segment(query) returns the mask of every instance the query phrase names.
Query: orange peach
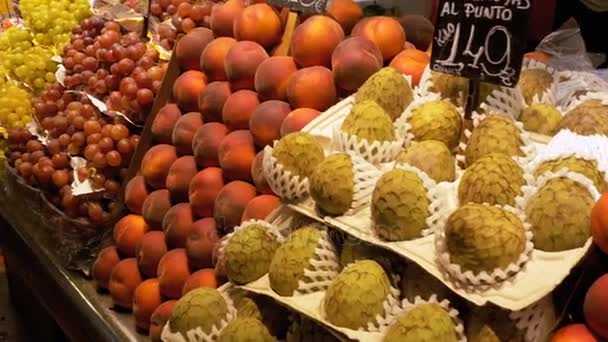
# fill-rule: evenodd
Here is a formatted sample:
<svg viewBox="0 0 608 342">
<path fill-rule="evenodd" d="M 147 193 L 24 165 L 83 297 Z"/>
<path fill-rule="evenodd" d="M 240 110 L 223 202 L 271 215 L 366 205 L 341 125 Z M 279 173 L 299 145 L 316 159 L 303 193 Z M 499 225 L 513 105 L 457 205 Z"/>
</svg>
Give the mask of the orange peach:
<svg viewBox="0 0 608 342">
<path fill-rule="evenodd" d="M 308 67 L 318 65 L 329 67 L 333 51 L 336 47 L 345 37 L 344 31 L 338 22 L 329 17 L 321 15 L 315 15 L 306 20 L 295 29 L 290 46 L 291 53 L 297 65 L 301 67 Z"/>
<path fill-rule="evenodd" d="M 262 149 L 256 156 L 252 164 L 252 168 L 251 172 L 252 174 L 253 182 L 258 192 L 262 194 L 273 194 L 273 192 L 265 178 L 263 167 L 264 152 Z"/>
<path fill-rule="evenodd" d="M 148 231 L 142 238 L 136 249 L 136 256 L 140 272 L 146 277 L 155 277 L 157 273 L 157 269 L 159 261 L 167 252 L 167 248 L 164 231 Z"/>
<path fill-rule="evenodd" d="M 248 6 L 241 13 L 234 23 L 234 37 L 238 40 L 244 40 L 253 41 L 268 49 L 280 42 L 283 33 L 281 20 L 277 12 L 267 4 L 262 3 Z"/>
<path fill-rule="evenodd" d="M 164 302 L 154 310 L 152 314 L 150 319 L 149 336 L 152 342 L 162 342 L 160 337 L 163 329 L 170 317 L 177 300 L 169 300 Z"/>
<path fill-rule="evenodd" d="M 372 75 L 382 68 L 383 64 L 383 58 L 380 49 L 369 39 L 362 37 L 352 37 L 343 41 L 337 46 L 332 55 L 332 68 L 335 78 L 336 85 L 347 92 L 354 92 Z"/>
<path fill-rule="evenodd" d="M 272 195 L 260 195 L 251 200 L 247 205 L 243 213 L 241 220 L 243 222 L 254 219 L 259 220 L 265 220 L 272 211 L 279 207 L 281 203 L 279 197 Z"/>
<path fill-rule="evenodd" d="M 176 59 L 182 71 L 191 70 L 198 70 L 199 68 L 200 55 L 209 42 L 211 42 L 214 38 L 213 32 L 206 28 L 199 27 L 190 31 L 177 42 L 175 49 Z"/>
<path fill-rule="evenodd" d="M 208 217 L 194 222 L 191 234 L 188 237 L 186 243 L 186 252 L 188 256 L 189 264 L 192 269 L 197 269 L 213 267 L 212 257 L 214 248 L 219 240 L 214 218 Z"/>
<path fill-rule="evenodd" d="M 173 85 L 173 95 L 180 109 L 185 112 L 190 112 L 198 110 L 198 98 L 201 92 L 203 91 L 207 84 L 207 78 L 205 74 L 199 71 L 194 70 L 190 70 L 181 74 L 175 81 Z"/>
<path fill-rule="evenodd" d="M 164 296 L 171 299 L 176 299 L 180 298 L 184 283 L 190 275 L 190 273 L 187 256 L 183 248 L 178 248 L 169 251 L 162 257 L 158 265 L 157 277 L 158 276 L 161 293 Z"/>
<path fill-rule="evenodd" d="M 315 66 L 301 69 L 292 75 L 288 84 L 287 94 L 290 105 L 294 108 L 312 108 L 320 111 L 324 111 L 333 105 L 337 102 L 337 93 L 334 81 L 334 76 L 331 70 L 321 66 Z"/>
<path fill-rule="evenodd" d="M 210 25 L 216 37 L 224 36 L 233 37 L 233 24 L 245 9 L 245 5 L 243 0 L 229 0 L 223 4 L 215 4 L 212 10 Z"/>
<path fill-rule="evenodd" d="M 233 93 L 229 96 L 224 105 L 222 116 L 223 122 L 230 131 L 242 129 L 249 129 L 249 120 L 252 114 L 260 103 L 256 92 L 249 90 L 240 90 Z"/>
<path fill-rule="evenodd" d="M 544 52 L 536 50 L 536 51 L 529 52 L 525 54 L 525 58 L 538 61 L 542 63 L 547 64 L 548 63 L 551 56 Z"/>
<path fill-rule="evenodd" d="M 430 56 L 422 51 L 414 49 L 406 49 L 400 53 L 391 61 L 390 66 L 404 74 L 412 77 L 412 85 L 417 86 L 427 65 L 430 63 Z"/>
<path fill-rule="evenodd" d="M 145 200 L 149 193 L 143 176 L 138 175 L 132 178 L 127 184 L 125 188 L 125 204 L 129 210 L 133 213 L 138 214 L 142 214 L 142 207 Z"/>
<path fill-rule="evenodd" d="M 197 130 L 193 138 L 192 147 L 194 153 L 194 157 L 198 165 L 202 167 L 210 167 L 219 166 L 218 153 L 218 148 L 222 140 L 228 133 L 228 129 L 223 124 L 215 122 L 210 123 L 206 123 Z"/>
<path fill-rule="evenodd" d="M 115 306 L 129 310 L 132 308 L 134 291 L 138 285 L 142 282 L 142 278 L 138 268 L 137 261 L 135 258 L 128 258 L 120 261 L 114 268 L 111 274 L 109 285 L 109 290 Z"/>
<path fill-rule="evenodd" d="M 182 292 L 182 296 L 194 289 L 203 287 L 210 288 L 217 288 L 218 284 L 215 275 L 215 270 L 207 268 L 199 270 L 191 274 L 184 284 Z"/>
<path fill-rule="evenodd" d="M 380 48 L 384 61 L 389 61 L 400 52 L 403 50 L 406 40 L 406 35 L 404 30 L 400 23 L 394 18 L 386 16 L 368 17 L 356 24 L 352 31 L 352 36 L 359 36 L 364 37 L 372 41 Z"/>
<path fill-rule="evenodd" d="M 287 87 L 290 76 L 298 70 L 292 57 L 282 56 L 275 56 L 267 59 L 261 63 L 256 72 L 255 77 L 255 89 L 262 101 L 269 100 L 285 100 L 287 96 Z"/>
<path fill-rule="evenodd" d="M 405 31 L 407 39 L 415 48 L 420 50 L 425 51 L 430 47 L 433 37 L 434 25 L 429 19 L 422 15 L 405 15 L 399 19 L 400 22 Z"/>
<path fill-rule="evenodd" d="M 192 229 L 192 224 L 194 220 L 191 207 L 189 203 L 178 203 L 167 211 L 163 220 L 163 229 L 167 245 L 170 249 L 177 248 L 181 248 L 185 247 L 187 237 L 188 237 Z"/>
<path fill-rule="evenodd" d="M 142 216 L 138 215 L 130 214 L 123 217 L 115 224 L 113 232 L 113 238 L 120 253 L 126 257 L 134 257 L 136 248 L 144 235 L 149 229 L 149 227 Z"/>
<path fill-rule="evenodd" d="M 599 342 L 591 332 L 587 328 L 584 324 L 572 324 L 561 328 L 552 336 L 549 342 Z"/>
<path fill-rule="evenodd" d="M 587 291 L 584 302 L 584 315 L 587 323 L 591 330 L 607 340 L 608 338 L 608 274 L 606 274 L 597 279 Z"/>
<path fill-rule="evenodd" d="M 223 174 L 222 168 L 210 167 L 198 172 L 191 181 L 189 188 L 189 202 L 195 215 L 199 217 L 208 217 L 213 215 L 214 205 L 217 195 L 224 185 Z"/>
<path fill-rule="evenodd" d="M 261 148 L 263 148 L 268 145 L 272 145 L 274 140 L 279 140 L 281 136 L 280 133 L 280 129 L 283 121 L 291 111 L 290 105 L 286 102 L 275 100 L 271 100 L 262 103 L 258 106 L 251 116 L 249 124 L 250 130 L 256 145 Z"/>
<path fill-rule="evenodd" d="M 161 305 L 162 301 L 158 279 L 152 278 L 153 279 L 148 279 L 142 282 L 135 290 L 133 298 L 133 314 L 136 323 L 136 327 L 147 332 L 150 326 L 150 318 L 155 309 Z"/>
<path fill-rule="evenodd" d="M 172 143 L 179 155 L 193 155 L 192 144 L 193 137 L 195 133 L 203 124 L 202 115 L 198 112 L 185 113 L 177 122 L 172 133 Z"/>
<path fill-rule="evenodd" d="M 241 223 L 241 218 L 245 208 L 251 199 L 255 198 L 256 194 L 255 187 L 248 183 L 241 181 L 234 181 L 225 185 L 218 194 L 217 197 L 214 210 L 214 216 L 218 230 L 225 234 L 230 233 L 233 229 L 233 228 Z"/>
<path fill-rule="evenodd" d="M 177 158 L 176 150 L 173 146 L 165 144 L 160 144 L 152 147 L 147 151 L 142 160 L 141 167 L 141 173 L 148 185 L 155 189 L 164 188 L 166 177 L 172 164 Z"/>
<path fill-rule="evenodd" d="M 289 113 L 282 123 L 280 133 L 281 131 L 281 137 L 293 132 L 298 132 L 300 131 L 313 120 L 320 115 L 320 112 L 317 110 L 309 108 L 299 108 Z"/>
<path fill-rule="evenodd" d="M 243 89 L 254 89 L 254 80 L 256 71 L 258 67 L 263 61 L 269 57 L 267 53 L 261 45 L 251 41 L 238 41 L 227 53 L 225 62 L 225 70 L 228 81 L 230 81 L 232 90 L 235 91 Z"/>
<path fill-rule="evenodd" d="M 361 7 L 352 0 L 335 0 L 327 6 L 327 13 L 337 21 L 342 27 L 345 33 L 349 33 L 357 22 L 363 17 L 363 11 Z"/>
<path fill-rule="evenodd" d="M 175 125 L 177 121 L 178 121 L 182 114 L 178 106 L 174 103 L 170 103 L 163 106 L 159 111 L 155 117 L 151 129 L 151 133 L 154 139 L 158 143 L 167 144 L 171 144 L 171 136 Z"/>
<path fill-rule="evenodd" d="M 200 62 L 200 69 L 208 76 L 210 81 L 226 81 L 227 79 L 225 68 L 225 60 L 228 52 L 237 42 L 235 39 L 227 37 L 220 37 L 208 44 L 201 55 Z"/>
<path fill-rule="evenodd" d="M 222 118 L 222 111 L 226 100 L 231 94 L 230 86 L 229 82 L 219 81 L 209 83 L 207 87 L 201 93 L 198 99 L 199 110 L 203 117 L 205 122 L 221 122 Z"/>
<path fill-rule="evenodd" d="M 256 153 L 252 134 L 247 130 L 238 130 L 230 133 L 222 140 L 218 148 L 218 153 L 219 163 L 225 177 L 230 180 L 251 180 L 251 165 Z"/>
<path fill-rule="evenodd" d="M 162 189 L 151 192 L 146 199 L 142 207 L 142 215 L 151 229 L 157 230 L 161 230 L 163 221 L 167 212 L 171 206 L 171 195 L 167 189 Z"/>
<path fill-rule="evenodd" d="M 190 181 L 196 174 L 198 172 L 196 162 L 193 156 L 184 156 L 177 159 L 172 165 L 166 180 L 166 186 L 170 193 L 173 202 L 188 202 L 188 192 Z"/>
<path fill-rule="evenodd" d="M 104 289 L 108 289 L 109 282 L 112 271 L 118 262 L 119 264 L 120 259 L 117 248 L 114 246 L 108 246 L 101 250 L 92 266 L 91 270 L 91 274 L 96 283 L 98 288 Z"/>
</svg>

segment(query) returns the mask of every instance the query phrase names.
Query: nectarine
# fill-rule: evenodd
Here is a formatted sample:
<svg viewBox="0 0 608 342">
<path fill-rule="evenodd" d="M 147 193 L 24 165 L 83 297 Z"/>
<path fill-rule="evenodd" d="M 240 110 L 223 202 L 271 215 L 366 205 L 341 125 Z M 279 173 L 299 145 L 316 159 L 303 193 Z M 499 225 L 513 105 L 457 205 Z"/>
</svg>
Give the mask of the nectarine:
<svg viewBox="0 0 608 342">
<path fill-rule="evenodd" d="M 231 47 L 226 56 L 225 63 L 224 61 L 226 75 L 231 84 L 232 91 L 247 89 L 254 90 L 254 84 L 255 74 L 259 65 L 266 59 L 269 57 L 267 53 L 261 45 L 251 41 L 239 41 Z"/>
<path fill-rule="evenodd" d="M 161 294 L 167 298 L 176 299 L 180 298 L 185 281 L 190 275 L 187 256 L 183 248 L 179 248 L 171 250 L 165 254 L 159 263 L 157 272 L 158 276 Z"/>
<path fill-rule="evenodd" d="M 256 153 L 252 134 L 246 130 L 238 130 L 230 133 L 222 140 L 218 148 L 218 153 L 219 163 L 223 171 L 224 176 L 230 180 L 251 180 L 251 165 Z"/>
<path fill-rule="evenodd" d="M 276 100 L 271 100 L 262 103 L 258 106 L 251 116 L 249 124 L 250 130 L 256 145 L 262 148 L 268 145 L 272 145 L 275 140 L 279 140 L 281 136 L 280 129 L 283 121 L 291 111 L 291 108 L 289 104 L 285 102 Z"/>
<path fill-rule="evenodd" d="M 166 212 L 171 208 L 171 204 L 170 195 L 169 191 L 165 189 L 161 189 L 152 192 L 148 196 L 144 202 L 142 209 L 142 215 L 151 229 L 158 230 L 162 229 L 162 222 Z"/>
<path fill-rule="evenodd" d="M 129 214 L 120 219 L 114 226 L 113 234 L 113 238 L 120 253 L 126 257 L 134 257 L 136 248 L 144 235 L 149 229 L 149 228 L 143 217 L 139 215 Z"/>
<path fill-rule="evenodd" d="M 186 240 L 192 230 L 193 216 L 191 208 L 189 203 L 180 203 L 175 205 L 167 211 L 163 220 L 163 229 L 167 245 L 170 249 L 177 248 L 185 248 Z"/>
<path fill-rule="evenodd" d="M 91 274 L 96 283 L 99 288 L 104 289 L 108 289 L 109 282 L 112 271 L 116 265 L 120 260 L 116 246 L 108 246 L 101 250 L 92 266 Z"/>
<path fill-rule="evenodd" d="M 155 309 L 162 304 L 162 300 L 159 285 L 159 281 L 155 278 L 144 280 L 135 290 L 133 300 L 133 316 L 134 316 L 137 328 L 147 332 L 150 326 L 150 318 Z"/>
<path fill-rule="evenodd" d="M 248 183 L 241 181 L 234 181 L 225 185 L 218 194 L 217 197 L 214 210 L 214 216 L 218 230 L 225 234 L 230 233 L 233 229 L 233 228 L 241 223 L 241 218 L 245 208 L 251 199 L 253 199 L 256 195 L 256 191 L 254 187 Z"/>
<path fill-rule="evenodd" d="M 165 187 L 166 180 L 170 167 L 177 158 L 177 152 L 173 146 L 165 144 L 160 144 L 152 147 L 147 151 L 142 160 L 141 167 L 141 173 L 148 185 L 155 189 L 160 189 Z"/>
<path fill-rule="evenodd" d="M 192 147 L 194 153 L 194 157 L 198 165 L 202 167 L 210 167 L 219 166 L 218 149 L 221 142 L 228 133 L 228 129 L 223 124 L 215 122 L 210 123 L 206 123 L 197 130 L 193 138 Z"/>
<path fill-rule="evenodd" d="M 157 269 L 159 261 L 168 251 L 165 239 L 165 234 L 161 231 L 148 231 L 142 238 L 136 249 L 136 256 L 141 274 L 148 278 L 155 277 L 157 274 Z"/>
<path fill-rule="evenodd" d="M 132 308 L 134 291 L 138 285 L 143 281 L 139 271 L 136 259 L 134 258 L 128 258 L 120 261 L 114 268 L 111 274 L 109 285 L 109 290 L 114 303 L 118 307 L 130 310 Z"/>
<path fill-rule="evenodd" d="M 199 172 L 191 181 L 189 189 L 189 201 L 195 215 L 199 217 L 207 217 L 212 216 L 217 195 L 224 185 L 223 174 L 222 168 L 210 167 Z"/>
<path fill-rule="evenodd" d="M 197 269 L 213 267 L 212 256 L 213 258 L 213 251 L 219 240 L 215 223 L 214 218 L 207 217 L 194 222 L 192 230 L 186 241 L 186 252 L 189 260 L 189 264 L 192 269 Z"/>
<path fill-rule="evenodd" d="M 252 114 L 260 103 L 257 92 L 249 90 L 239 90 L 230 95 L 226 101 L 222 113 L 223 122 L 230 131 L 242 129 L 249 129 L 249 121 Z"/>
<path fill-rule="evenodd" d="M 222 111 L 226 100 L 231 94 L 230 85 L 228 82 L 220 81 L 216 81 L 208 84 L 208 85 L 199 96 L 198 102 L 199 110 L 203 117 L 205 122 L 221 122 L 222 118 Z"/>
</svg>

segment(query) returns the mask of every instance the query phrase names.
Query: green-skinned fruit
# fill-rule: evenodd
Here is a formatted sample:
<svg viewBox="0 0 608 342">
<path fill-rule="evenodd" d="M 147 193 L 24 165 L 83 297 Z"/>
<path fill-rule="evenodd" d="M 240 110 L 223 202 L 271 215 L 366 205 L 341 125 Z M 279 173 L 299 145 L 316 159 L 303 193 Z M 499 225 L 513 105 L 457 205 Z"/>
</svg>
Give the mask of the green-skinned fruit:
<svg viewBox="0 0 608 342">
<path fill-rule="evenodd" d="M 465 107 L 467 99 L 469 84 L 469 80 L 459 76 L 437 72 L 432 72 L 431 74 L 432 86 L 430 90 L 441 95 L 441 97 L 448 100 L 453 104 L 460 107 Z"/>
<path fill-rule="evenodd" d="M 271 298 L 259 295 L 255 295 L 250 293 L 246 295 L 248 296 L 241 299 L 236 306 L 238 318 L 253 318 L 263 323 L 266 327 L 272 336 L 279 338 L 283 338 L 285 335 L 289 324 L 288 319 L 288 311 L 282 306 L 278 304 Z"/>
<path fill-rule="evenodd" d="M 292 296 L 299 286 L 299 281 L 307 282 L 314 281 L 305 276 L 305 270 L 310 267 L 310 260 L 316 258 L 315 251 L 322 238 L 321 232 L 316 227 L 304 227 L 293 232 L 276 252 L 270 265 L 269 275 L 270 285 L 273 290 L 282 296 Z"/>
<path fill-rule="evenodd" d="M 445 236 L 447 248 L 450 255 L 451 263 L 460 265 L 463 271 L 471 271 L 475 274 L 482 272 L 491 272 L 497 269 L 504 269 L 510 264 L 516 262 L 525 249 L 526 238 L 523 224 L 517 216 L 510 212 L 498 207 L 476 204 L 467 204 L 454 211 L 448 218 L 445 229 Z"/>
<path fill-rule="evenodd" d="M 373 101 L 368 100 L 356 103 L 349 114 L 345 119 L 340 129 L 350 135 L 354 135 L 360 140 L 365 139 L 369 142 L 376 141 L 395 141 L 395 131 L 393 123 L 389 115 L 385 112 L 383 108 Z"/>
<path fill-rule="evenodd" d="M 370 77 L 359 89 L 356 94 L 356 103 L 360 103 L 364 101 L 370 100 L 375 102 L 383 108 L 393 121 L 400 117 L 406 108 L 413 100 L 413 92 L 409 84 L 405 79 L 402 74 L 395 69 L 390 67 L 385 67 Z"/>
<path fill-rule="evenodd" d="M 437 304 L 421 304 L 399 317 L 395 323 L 389 327 L 383 342 L 393 342 L 410 341 L 429 342 L 433 341 L 450 342 L 457 342 L 458 338 L 456 332 L 454 323 L 447 311 Z"/>
<path fill-rule="evenodd" d="M 273 256 L 280 244 L 274 234 L 268 231 L 267 227 L 257 224 L 251 224 L 241 229 L 237 230 L 229 240 L 224 251 L 224 260 L 226 273 L 230 281 L 236 284 L 246 284 L 256 280 L 268 272 L 269 266 Z"/>
<path fill-rule="evenodd" d="M 588 190 L 577 182 L 567 178 L 557 178 L 549 181 L 534 195 L 526 209 L 527 218 L 532 227 L 534 247 L 544 251 L 553 252 L 582 247 L 591 235 L 591 211 L 595 202 Z"/>
<path fill-rule="evenodd" d="M 529 131 L 550 136 L 556 135 L 558 127 L 562 118 L 561 113 L 553 106 L 549 104 L 535 104 L 523 109 L 519 119 L 523 124 L 525 129 Z"/>
<path fill-rule="evenodd" d="M 426 140 L 414 144 L 401 152 L 395 160 L 399 163 L 406 163 L 418 168 L 424 172 L 436 182 L 452 182 L 455 178 L 455 161 L 453 156 L 447 146 L 442 142 L 435 140 Z"/>
<path fill-rule="evenodd" d="M 466 164 L 471 165 L 480 158 L 491 153 L 501 153 L 511 157 L 518 156 L 524 156 L 521 147 L 523 144 L 520 131 L 513 120 L 502 115 L 498 114 L 490 114 L 474 128 L 467 144 L 465 152 Z"/>
<path fill-rule="evenodd" d="M 578 158 L 574 156 L 568 156 L 553 160 L 545 161 L 535 169 L 535 176 L 540 177 L 549 171 L 553 172 L 557 172 L 563 168 L 567 168 L 569 171 L 578 173 L 590 179 L 594 183 L 599 193 L 603 192 L 606 187 L 606 184 L 604 180 L 604 174 L 599 170 L 597 161 Z"/>
<path fill-rule="evenodd" d="M 287 135 L 279 140 L 273 149 L 273 155 L 282 166 L 294 175 L 302 177 L 309 177 L 315 167 L 322 162 L 325 157 L 323 149 L 313 136 L 307 133 L 301 132 L 295 132 Z"/>
<path fill-rule="evenodd" d="M 602 104 L 600 100 L 588 100 L 567 113 L 562 119 L 559 125 L 559 130 L 569 130 L 577 134 L 586 136 L 591 135 L 608 135 L 608 106 Z"/>
<path fill-rule="evenodd" d="M 458 189 L 458 198 L 461 205 L 469 203 L 487 203 L 491 205 L 497 204 L 514 206 L 516 197 L 524 194 L 521 189 L 525 182 L 523 169 L 511 158 L 503 154 L 491 153 L 479 159 L 467 168 L 461 179 Z"/>
<path fill-rule="evenodd" d="M 427 190 L 419 176 L 415 172 L 398 169 L 394 169 L 385 173 L 377 182 L 372 197 L 371 212 L 374 229 L 380 238 L 390 241 L 401 241 L 422 237 L 422 231 L 428 227 L 426 220 L 429 216 L 429 207 L 430 203 Z"/>
<path fill-rule="evenodd" d="M 554 80 L 552 75 L 545 70 L 541 69 L 529 69 L 527 70 L 522 70 L 520 74 L 519 82 L 518 84 L 525 102 L 529 105 L 531 104 L 535 95 L 540 99 L 545 91 L 550 87 Z"/>
<path fill-rule="evenodd" d="M 469 342 L 501 342 L 505 341 L 514 342 L 525 342 L 525 334 L 516 327 L 515 323 L 509 316 L 508 311 L 491 306 L 486 306 L 482 307 L 476 307 L 471 310 L 467 322 L 465 331 Z"/>
<path fill-rule="evenodd" d="M 463 126 L 463 120 L 456 107 L 448 101 L 433 101 L 422 104 L 413 110 L 408 120 L 415 141 L 434 140 L 442 142 L 451 150 L 457 147 L 459 143 Z"/>
<path fill-rule="evenodd" d="M 309 191 L 318 208 L 328 214 L 333 215 L 341 215 L 350 209 L 353 200 L 354 192 L 354 182 L 353 163 L 351 157 L 347 154 L 339 153 L 329 156 L 314 169 L 309 180 Z"/>
<path fill-rule="evenodd" d="M 188 332 L 200 328 L 203 332 L 207 334 L 211 333 L 214 326 L 219 326 L 222 320 L 226 319 L 228 312 L 228 306 L 223 296 L 217 290 L 208 288 L 197 288 L 187 293 L 177 301 L 168 322 L 170 332 L 181 334 L 185 339 Z"/>
<path fill-rule="evenodd" d="M 323 306 L 326 320 L 337 326 L 356 330 L 367 327 L 368 323 L 374 322 L 377 315 L 385 315 L 384 303 L 391 291 L 389 279 L 385 272 L 377 262 L 369 260 L 363 260 L 350 265 L 339 274 L 326 291 Z"/>
<path fill-rule="evenodd" d="M 270 334 L 265 326 L 259 321 L 253 318 L 238 318 L 228 323 L 228 324 L 221 332 L 218 338 L 218 342 L 272 342 L 276 341 Z"/>
</svg>

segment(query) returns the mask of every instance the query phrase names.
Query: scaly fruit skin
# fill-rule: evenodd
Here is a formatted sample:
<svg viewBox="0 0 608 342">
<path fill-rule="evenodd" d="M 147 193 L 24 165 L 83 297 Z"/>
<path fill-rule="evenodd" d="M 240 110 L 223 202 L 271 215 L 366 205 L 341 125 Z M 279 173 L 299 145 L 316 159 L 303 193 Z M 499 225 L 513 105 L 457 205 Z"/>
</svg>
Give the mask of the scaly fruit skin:
<svg viewBox="0 0 608 342">
<path fill-rule="evenodd" d="M 238 318 L 228 323 L 228 324 L 221 332 L 218 338 L 218 342 L 274 342 L 275 340 L 270 334 L 265 326 L 259 321 L 253 318 Z"/>
<path fill-rule="evenodd" d="M 510 212 L 498 207 L 476 204 L 467 204 L 454 211 L 447 220 L 445 234 L 447 249 L 450 255 L 451 263 L 460 265 L 463 271 L 471 270 L 475 275 L 483 271 L 492 272 L 497 268 L 503 269 L 512 263 L 516 262 L 525 249 L 526 241 L 524 226 L 517 216 Z"/>
<path fill-rule="evenodd" d="M 256 303 L 250 298 L 244 297 L 239 303 L 236 308 L 237 310 L 237 318 L 252 318 L 257 320 L 262 321 L 262 315 Z"/>
<path fill-rule="evenodd" d="M 329 156 L 314 169 L 309 180 L 309 189 L 311 196 L 319 208 L 330 215 L 341 215 L 348 211 L 352 203 L 354 194 L 354 184 L 353 163 L 349 155 L 343 153 L 340 153 Z"/>
<path fill-rule="evenodd" d="M 422 232 L 427 226 L 426 220 L 429 216 L 429 209 L 430 201 L 423 183 L 416 173 L 399 169 L 394 169 L 384 174 L 377 182 L 372 196 L 371 213 L 375 231 L 381 238 L 390 241 L 399 241 L 408 240 L 420 237 Z"/>
<path fill-rule="evenodd" d="M 522 95 L 526 103 L 529 105 L 531 104 L 534 96 L 536 95 L 540 98 L 546 90 L 550 87 L 553 82 L 553 77 L 550 73 L 545 70 L 541 69 L 530 69 L 526 70 L 522 70 L 520 76 L 519 82 L 518 84 L 521 90 Z"/>
<path fill-rule="evenodd" d="M 437 295 L 438 300 L 447 299 L 450 294 L 449 290 L 443 283 L 416 264 L 412 263 L 408 263 L 403 273 L 402 274 L 400 287 L 401 289 L 401 296 L 413 303 L 417 295 L 424 300 L 428 300 L 433 295 Z"/>
<path fill-rule="evenodd" d="M 603 192 L 606 187 L 603 173 L 599 170 L 597 161 L 593 160 L 588 160 L 577 158 L 573 156 L 564 157 L 554 160 L 544 161 L 535 171 L 535 176 L 540 177 L 549 171 L 553 172 L 557 172 L 563 168 L 566 168 L 573 172 L 579 173 L 590 179 L 594 183 L 599 193 Z"/>
<path fill-rule="evenodd" d="M 359 89 L 356 94 L 356 104 L 368 100 L 374 101 L 383 108 L 390 117 L 394 121 L 401 116 L 405 109 L 413 101 L 413 92 L 410 86 L 401 73 L 391 67 L 385 67 L 370 77 Z"/>
<path fill-rule="evenodd" d="M 448 100 L 456 106 L 465 107 L 467 99 L 469 84 L 469 80 L 459 76 L 437 72 L 432 72 L 431 74 L 432 86 L 430 90 L 441 95 L 441 97 Z"/>
<path fill-rule="evenodd" d="M 456 108 L 448 101 L 444 100 L 442 101 L 434 101 L 425 103 L 413 110 L 408 122 L 411 126 L 411 132 L 414 136 L 414 140 L 418 141 L 431 140 L 436 140 L 444 143 L 451 150 L 457 147 L 459 142 L 462 130 L 463 124 L 462 118 Z"/>
<path fill-rule="evenodd" d="M 558 130 L 558 127 L 562 118 L 561 113 L 553 106 L 549 104 L 534 104 L 524 109 L 521 114 L 519 120 L 524 124 L 524 128 L 529 131 L 541 134 L 552 136 L 556 134 Z"/>
<path fill-rule="evenodd" d="M 423 304 L 417 306 L 405 314 L 401 315 L 397 320 L 388 330 L 383 342 L 397 342 L 406 341 L 429 342 L 454 342 L 458 341 L 454 323 L 448 313 L 440 306 L 436 304 Z"/>
<path fill-rule="evenodd" d="M 557 178 L 551 180 L 544 185 L 531 200 L 526 210 L 527 217 L 534 233 L 533 240 L 535 248 L 545 251 L 553 252 L 582 247 L 591 235 L 591 211 L 595 202 L 587 189 L 571 179 L 565 178 Z"/>
<path fill-rule="evenodd" d="M 299 286 L 299 281 L 310 282 L 311 280 L 304 276 L 305 271 L 310 265 L 310 260 L 315 257 L 315 251 L 322 236 L 320 231 L 314 227 L 306 227 L 297 230 L 290 234 L 287 240 L 279 247 L 274 256 L 270 265 L 269 275 L 270 285 L 273 290 L 282 296 L 292 296 L 294 292 Z"/>
<path fill-rule="evenodd" d="M 471 165 L 478 159 L 490 153 L 501 153 L 511 157 L 524 155 L 521 149 L 522 142 L 521 137 L 521 132 L 516 126 L 513 120 L 502 115 L 498 114 L 490 114 L 475 128 L 474 128 L 468 142 L 465 152 L 466 164 Z"/>
<path fill-rule="evenodd" d="M 206 288 L 198 288 L 189 292 L 177 301 L 168 322 L 169 326 L 169 330 L 173 333 L 179 333 L 186 339 L 187 332 L 199 328 L 207 334 L 211 332 L 214 325 L 218 325 L 227 316 L 228 312 L 227 304 L 220 292 L 214 289 Z"/>
<path fill-rule="evenodd" d="M 286 338 L 286 342 L 338 342 L 339 340 L 325 329 L 321 327 L 314 322 L 303 317 L 298 316 L 294 317 L 293 321 L 289 327 Z"/>
<path fill-rule="evenodd" d="M 476 307 L 471 310 L 468 320 L 467 319 L 466 333 L 468 340 L 472 342 L 499 342 L 503 341 L 516 342 L 525 342 L 525 333 L 517 328 L 513 320 L 510 319 L 508 311 L 495 307 L 485 306 L 483 307 Z"/>
<path fill-rule="evenodd" d="M 224 253 L 226 273 L 230 281 L 237 284 L 246 284 L 256 280 L 268 272 L 269 266 L 273 256 L 279 245 L 279 243 L 276 238 L 266 227 L 256 224 L 251 224 L 241 229 L 237 230 L 227 243 Z"/>
<path fill-rule="evenodd" d="M 282 166 L 294 175 L 304 177 L 309 177 L 313 170 L 325 157 L 323 149 L 313 136 L 304 132 L 295 132 L 287 135 L 279 140 L 273 149 L 273 155 Z"/>
<path fill-rule="evenodd" d="M 480 204 L 487 203 L 491 205 L 497 204 L 514 206 L 516 197 L 523 194 L 521 188 L 525 182 L 523 169 L 511 158 L 503 154 L 491 153 L 479 159 L 467 168 L 461 179 L 458 189 L 458 198 L 461 205 L 466 204 L 471 202 Z"/>
<path fill-rule="evenodd" d="M 567 113 L 562 119 L 559 126 L 559 130 L 567 129 L 579 135 L 593 135 L 597 134 L 604 135 L 608 135 L 608 106 L 603 105 L 600 100 L 588 100 Z"/>
<path fill-rule="evenodd" d="M 351 265 L 341 272 L 325 292 L 324 306 L 325 318 L 331 323 L 341 327 L 348 328 L 356 330 L 363 327 L 366 327 L 369 322 L 373 322 L 377 315 L 381 315 L 385 314 L 383 305 L 390 293 L 390 283 L 388 277 L 380 265 L 374 261 L 368 260 L 363 260 Z"/>
<path fill-rule="evenodd" d="M 401 152 L 395 160 L 400 163 L 406 163 L 418 168 L 424 172 L 436 182 L 452 182 L 455 178 L 455 161 L 448 147 L 442 142 L 435 140 L 426 140 L 414 144 Z"/>
<path fill-rule="evenodd" d="M 395 141 L 395 132 L 393 122 L 389 115 L 385 111 L 382 107 L 375 102 L 370 100 L 366 100 L 355 104 L 349 114 L 345 119 L 340 129 L 350 135 L 354 135 L 360 140 L 365 139 L 369 142 L 376 141 Z"/>
</svg>

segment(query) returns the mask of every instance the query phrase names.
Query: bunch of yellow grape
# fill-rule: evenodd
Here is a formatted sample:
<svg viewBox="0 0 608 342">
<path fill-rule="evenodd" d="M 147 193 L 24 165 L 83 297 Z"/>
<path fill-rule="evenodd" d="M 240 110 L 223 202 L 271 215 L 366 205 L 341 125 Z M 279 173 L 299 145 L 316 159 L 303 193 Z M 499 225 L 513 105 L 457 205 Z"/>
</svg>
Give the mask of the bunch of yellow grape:
<svg viewBox="0 0 608 342">
<path fill-rule="evenodd" d="M 76 26 L 85 18 L 91 16 L 91 8 L 88 0 L 21 0 L 19 6 L 23 18 L 27 27 L 33 31 L 35 40 L 42 45 L 54 46 L 58 51 L 62 51 L 64 46 L 69 42 L 71 36 L 72 28 Z"/>
<path fill-rule="evenodd" d="M 2 65 L 2 69 L 6 71 L 10 78 L 26 84 L 35 91 L 39 91 L 45 88 L 48 83 L 54 82 L 55 78 L 55 73 L 57 69 L 57 63 L 52 60 L 54 54 L 51 49 L 40 46 L 34 46 L 25 50 L 11 49 L 3 55 L 0 61 Z"/>
<path fill-rule="evenodd" d="M 0 34 L 0 78 L 10 74 L 11 70 L 6 68 L 5 61 L 8 59 L 9 51 L 13 52 L 18 51 L 23 52 L 33 47 L 32 36 L 28 30 L 14 26 L 12 26 Z"/>
<path fill-rule="evenodd" d="M 31 103 L 32 97 L 31 93 L 21 87 L 15 81 L 8 81 L 0 84 L 0 128 L 9 129 L 17 127 L 23 127 L 32 120 L 32 105 Z"/>
</svg>

